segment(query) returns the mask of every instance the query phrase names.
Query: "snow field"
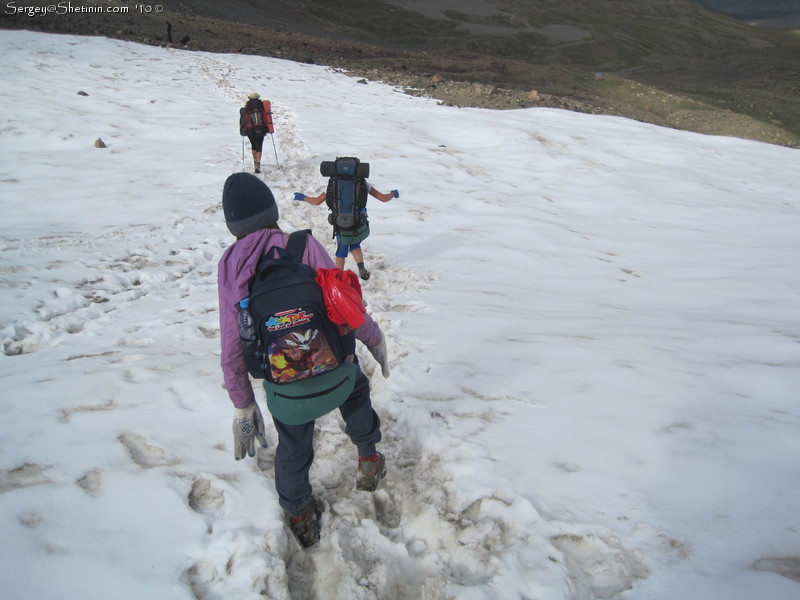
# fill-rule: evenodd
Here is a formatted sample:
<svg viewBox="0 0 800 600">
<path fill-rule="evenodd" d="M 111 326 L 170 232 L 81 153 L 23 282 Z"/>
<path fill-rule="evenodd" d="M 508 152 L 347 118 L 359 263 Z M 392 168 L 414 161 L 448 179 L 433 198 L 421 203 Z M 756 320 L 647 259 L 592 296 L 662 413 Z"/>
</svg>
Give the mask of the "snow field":
<svg viewBox="0 0 800 600">
<path fill-rule="evenodd" d="M 11 598 L 230 598 L 705 598 L 795 598 L 799 520 L 794 494 L 798 449 L 797 184 L 792 174 L 798 152 L 734 139 L 704 137 L 622 120 L 544 110 L 498 112 L 450 108 L 324 68 L 255 57 L 182 52 L 100 39 L 6 31 L 1 140 L 0 323 L 4 422 L 0 445 L 0 506 L 8 519 L 0 563 L 0 582 Z M 251 90 L 273 101 L 279 168 L 268 139 L 261 162 L 287 230 L 309 227 L 333 251 L 324 208 L 294 203 L 292 193 L 322 191 L 319 161 L 352 154 L 372 164 L 371 182 L 382 191 L 399 188 L 399 200 L 369 204 L 373 232 L 364 249 L 373 277 L 363 285 L 370 310 L 386 332 L 393 374 L 385 381 L 365 348 L 359 352 L 383 426 L 390 474 L 375 494 L 354 491 L 355 456 L 337 414 L 319 420 L 312 482 L 325 507 L 320 546 L 302 551 L 283 522 L 272 480 L 274 430 L 256 460 L 232 461 L 230 411 L 217 363 L 216 261 L 230 241 L 219 205 L 224 178 L 252 163 L 238 136 L 238 108 Z"/>
</svg>

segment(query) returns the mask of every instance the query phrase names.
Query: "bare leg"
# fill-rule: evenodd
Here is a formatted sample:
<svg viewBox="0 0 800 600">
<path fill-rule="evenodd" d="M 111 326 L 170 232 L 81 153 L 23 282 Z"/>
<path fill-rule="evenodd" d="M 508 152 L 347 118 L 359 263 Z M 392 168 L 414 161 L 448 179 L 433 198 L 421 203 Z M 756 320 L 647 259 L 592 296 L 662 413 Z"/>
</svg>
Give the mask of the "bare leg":
<svg viewBox="0 0 800 600">
<path fill-rule="evenodd" d="M 263 152 L 252 150 L 253 159 L 254 163 L 254 169 L 256 173 L 260 173 L 260 165 L 262 153 Z"/>
</svg>

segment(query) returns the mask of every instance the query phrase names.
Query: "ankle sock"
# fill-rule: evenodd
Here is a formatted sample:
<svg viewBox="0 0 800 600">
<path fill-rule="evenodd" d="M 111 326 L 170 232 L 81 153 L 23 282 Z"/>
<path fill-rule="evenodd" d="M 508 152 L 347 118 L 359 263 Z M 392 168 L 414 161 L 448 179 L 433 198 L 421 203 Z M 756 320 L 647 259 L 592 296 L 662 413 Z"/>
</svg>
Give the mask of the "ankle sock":
<svg viewBox="0 0 800 600">
<path fill-rule="evenodd" d="M 305 521 L 308 516 L 308 511 L 307 511 L 301 516 L 296 516 L 290 515 L 290 524 L 293 525 Z"/>
</svg>

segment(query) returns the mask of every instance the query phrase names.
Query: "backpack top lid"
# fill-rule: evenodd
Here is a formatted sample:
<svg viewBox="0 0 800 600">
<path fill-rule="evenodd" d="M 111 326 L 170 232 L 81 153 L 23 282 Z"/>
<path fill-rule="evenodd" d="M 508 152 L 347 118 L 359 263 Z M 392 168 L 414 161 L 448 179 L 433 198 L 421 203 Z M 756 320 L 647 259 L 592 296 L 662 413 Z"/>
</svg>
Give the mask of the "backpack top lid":
<svg viewBox="0 0 800 600">
<path fill-rule="evenodd" d="M 322 161 L 320 165 L 320 172 L 322 176 L 327 177 L 366 178 L 369 176 L 369 163 L 361 162 L 357 157 L 337 157 L 336 161 Z"/>
<path fill-rule="evenodd" d="M 336 171 L 338 175 L 355 176 L 357 168 L 359 164 L 359 160 L 354 158 L 346 158 L 342 159 L 338 159 L 335 162 Z"/>
</svg>

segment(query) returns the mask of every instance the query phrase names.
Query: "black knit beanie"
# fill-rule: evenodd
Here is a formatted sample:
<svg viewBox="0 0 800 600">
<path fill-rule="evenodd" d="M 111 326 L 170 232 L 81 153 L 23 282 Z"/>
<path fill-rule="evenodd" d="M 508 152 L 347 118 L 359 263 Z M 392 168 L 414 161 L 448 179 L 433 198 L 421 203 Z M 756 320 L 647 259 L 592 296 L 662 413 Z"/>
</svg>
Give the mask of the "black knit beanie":
<svg viewBox="0 0 800 600">
<path fill-rule="evenodd" d="M 233 235 L 239 238 L 277 223 L 279 216 L 278 208 L 273 195 L 268 186 L 256 176 L 249 173 L 242 172 L 230 175 L 224 185 L 222 197 L 223 210 L 227 227 Z"/>
</svg>

